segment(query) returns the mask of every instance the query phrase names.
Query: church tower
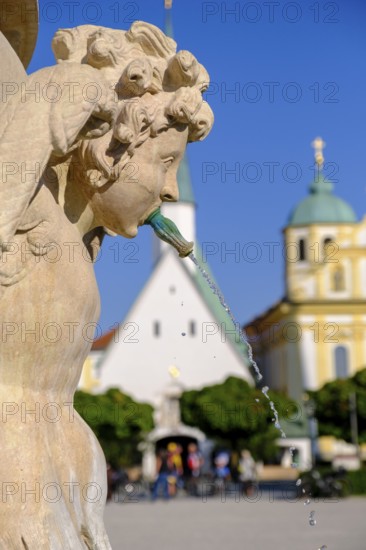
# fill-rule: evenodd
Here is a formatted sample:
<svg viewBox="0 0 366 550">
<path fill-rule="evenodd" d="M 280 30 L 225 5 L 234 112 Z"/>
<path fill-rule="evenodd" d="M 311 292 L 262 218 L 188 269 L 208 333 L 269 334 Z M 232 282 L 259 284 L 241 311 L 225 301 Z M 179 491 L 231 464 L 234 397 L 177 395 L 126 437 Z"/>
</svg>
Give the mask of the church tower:
<svg viewBox="0 0 366 550">
<path fill-rule="evenodd" d="M 285 282 L 285 294 L 282 299 L 246 326 L 247 332 L 252 335 L 254 353 L 263 372 L 265 381 L 271 388 L 284 391 L 296 399 L 301 399 L 304 391 L 317 389 L 332 380 L 351 376 L 358 370 L 366 367 L 366 216 L 359 222 L 352 207 L 333 193 L 333 185 L 323 174 L 323 151 L 325 144 L 321 138 L 316 138 L 312 144 L 315 150 L 315 177 L 309 188 L 309 193 L 291 212 L 284 232 Z"/>
<path fill-rule="evenodd" d="M 313 301 L 320 302 L 326 300 L 338 302 L 346 300 L 353 300 L 361 297 L 360 286 L 360 265 L 354 253 L 350 256 L 340 249 L 351 249 L 351 243 L 357 219 L 352 207 L 340 198 L 333 194 L 333 184 L 325 178 L 322 171 L 324 162 L 323 151 L 325 144 L 320 138 L 316 138 L 312 144 L 315 150 L 315 178 L 309 189 L 309 195 L 296 206 L 290 215 L 288 223 L 284 231 L 286 258 L 286 295 L 292 302 Z"/>
</svg>

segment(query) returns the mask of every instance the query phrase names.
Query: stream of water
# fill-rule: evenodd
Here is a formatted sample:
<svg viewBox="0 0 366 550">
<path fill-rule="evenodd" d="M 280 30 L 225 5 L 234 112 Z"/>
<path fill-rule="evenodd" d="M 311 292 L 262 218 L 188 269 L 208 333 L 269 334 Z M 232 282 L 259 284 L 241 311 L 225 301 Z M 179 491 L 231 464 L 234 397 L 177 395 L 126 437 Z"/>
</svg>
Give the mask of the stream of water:
<svg viewBox="0 0 366 550">
<path fill-rule="evenodd" d="M 232 322 L 234 327 L 237 331 L 238 337 L 242 343 L 246 346 L 248 355 L 249 362 L 255 373 L 257 381 L 261 381 L 263 377 L 257 364 L 253 356 L 253 352 L 244 329 L 241 329 L 240 324 L 238 323 L 220 290 L 207 273 L 200 265 L 193 252 L 188 256 L 198 269 L 212 291 L 217 296 L 220 303 L 229 316 Z M 264 385 L 262 392 L 269 402 L 270 408 L 273 414 L 273 419 L 275 427 L 280 433 L 282 438 L 286 438 L 286 434 L 282 428 L 279 419 L 278 411 L 276 409 L 274 403 L 268 395 L 269 387 Z M 293 446 L 289 448 L 292 460 L 292 466 L 296 468 L 296 464 L 293 463 L 293 457 L 295 449 Z"/>
</svg>

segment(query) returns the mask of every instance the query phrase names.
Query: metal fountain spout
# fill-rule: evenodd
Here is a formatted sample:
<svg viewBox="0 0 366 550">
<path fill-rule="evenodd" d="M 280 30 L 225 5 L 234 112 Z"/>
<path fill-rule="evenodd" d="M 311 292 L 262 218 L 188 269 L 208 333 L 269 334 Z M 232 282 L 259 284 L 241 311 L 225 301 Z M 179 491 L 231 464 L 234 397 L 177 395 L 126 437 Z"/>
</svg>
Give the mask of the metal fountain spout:
<svg viewBox="0 0 366 550">
<path fill-rule="evenodd" d="M 151 225 L 156 235 L 162 240 L 174 247 L 178 252 L 179 256 L 183 258 L 188 256 L 193 252 L 194 244 L 195 243 L 186 241 L 179 231 L 174 222 L 168 218 L 164 217 L 161 213 L 160 208 L 157 208 L 146 220 L 144 224 Z"/>
</svg>

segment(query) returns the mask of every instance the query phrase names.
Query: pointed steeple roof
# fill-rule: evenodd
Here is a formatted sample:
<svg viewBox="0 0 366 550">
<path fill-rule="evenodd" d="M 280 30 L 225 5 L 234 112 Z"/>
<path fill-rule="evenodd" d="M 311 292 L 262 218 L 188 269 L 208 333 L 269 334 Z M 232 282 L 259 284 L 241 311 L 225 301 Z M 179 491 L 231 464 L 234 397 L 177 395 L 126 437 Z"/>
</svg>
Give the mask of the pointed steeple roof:
<svg viewBox="0 0 366 550">
<path fill-rule="evenodd" d="M 191 181 L 189 165 L 186 152 L 180 164 L 177 175 L 178 186 L 179 188 L 179 202 L 191 203 L 193 204 L 195 203 Z"/>
<path fill-rule="evenodd" d="M 179 202 L 191 203 L 194 204 L 194 196 L 191 181 L 189 165 L 186 152 L 180 164 L 177 175 L 177 178 L 179 190 Z M 173 29 L 171 11 L 172 2 L 169 0 L 165 0 L 165 34 L 171 38 L 174 38 L 173 34 Z"/>
</svg>

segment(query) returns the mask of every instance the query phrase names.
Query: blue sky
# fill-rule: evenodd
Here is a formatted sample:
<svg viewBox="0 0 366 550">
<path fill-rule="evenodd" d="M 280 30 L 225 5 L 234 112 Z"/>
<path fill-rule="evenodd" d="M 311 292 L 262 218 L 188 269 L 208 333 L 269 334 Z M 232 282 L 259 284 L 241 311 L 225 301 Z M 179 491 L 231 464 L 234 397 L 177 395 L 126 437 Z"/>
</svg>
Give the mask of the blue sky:
<svg viewBox="0 0 366 550">
<path fill-rule="evenodd" d="M 326 141 L 324 173 L 335 183 L 335 192 L 352 205 L 360 220 L 365 213 L 366 99 L 366 4 L 361 0 L 341 0 L 337 2 L 233 1 L 173 0 L 173 26 L 178 49 L 189 49 L 208 70 L 213 83 L 206 97 L 216 115 L 212 132 L 204 142 L 188 145 L 188 154 L 197 206 L 197 233 L 200 243 L 216 243 L 210 247 L 213 252 L 208 258 L 213 273 L 239 321 L 245 322 L 261 312 L 284 294 L 284 262 L 282 254 L 282 231 L 291 210 L 307 193 L 313 174 L 313 152 L 309 144 L 319 134 Z M 30 72 L 54 63 L 50 42 L 55 31 L 61 27 L 70 27 L 88 23 L 125 29 L 137 18 L 164 28 L 164 0 L 49 1 L 40 0 L 40 28 L 36 50 L 29 68 Z M 152 263 L 151 231 L 145 226 L 134 241 L 107 239 L 95 268 L 102 300 L 101 328 L 105 330 L 122 319 L 151 271 Z M 272 259 L 269 253 L 269 242 L 276 243 Z M 235 248 L 240 254 L 226 254 Z"/>
</svg>

